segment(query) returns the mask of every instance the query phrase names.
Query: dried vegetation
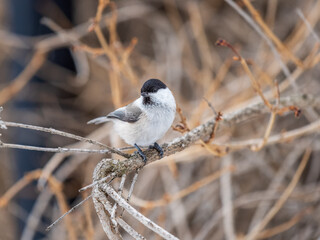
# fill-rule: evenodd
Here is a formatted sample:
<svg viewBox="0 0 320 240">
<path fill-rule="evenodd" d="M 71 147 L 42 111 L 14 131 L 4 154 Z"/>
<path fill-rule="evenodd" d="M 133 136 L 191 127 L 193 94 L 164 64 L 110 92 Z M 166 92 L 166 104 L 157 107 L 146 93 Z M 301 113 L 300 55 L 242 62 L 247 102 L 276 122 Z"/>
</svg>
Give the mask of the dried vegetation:
<svg viewBox="0 0 320 240">
<path fill-rule="evenodd" d="M 28 64 L 19 76 L 0 90 L 0 103 L 3 107 L 1 148 L 22 149 L 55 152 L 41 169 L 28 173 L 5 192 L 0 199 L 1 210 L 16 214 L 18 206 L 13 197 L 35 179 L 39 190 L 32 212 L 27 216 L 19 216 L 27 223 L 21 238 L 32 239 L 36 232 L 44 232 L 43 216 L 52 222 L 82 199 L 93 196 L 94 204 L 87 202 L 46 233 L 48 239 L 105 239 L 106 234 L 112 239 L 129 239 L 129 235 L 136 239 L 239 239 L 317 239 L 320 235 L 320 157 L 320 131 L 319 34 L 320 0 L 294 1 L 230 1 L 126 1 L 112 2 L 100 0 L 94 18 L 71 29 L 64 29 L 52 19 L 43 19 L 43 23 L 56 33 L 41 39 L 28 39 L 27 45 L 19 37 L 8 32 L 0 42 L 1 48 L 8 57 L 14 52 L 32 45 L 33 53 Z M 148 163 L 138 174 L 133 174 L 143 165 L 138 156 L 128 149 L 114 133 L 110 124 L 94 130 L 92 126 L 86 126 L 87 120 L 124 105 L 136 98 L 141 84 L 148 78 L 159 78 L 166 82 L 174 92 L 179 107 L 174 125 L 164 140 L 165 158 L 160 160 L 153 150 L 147 150 Z M 27 112 L 24 124 L 6 121 L 11 115 L 16 116 L 23 112 L 6 113 L 10 102 L 22 94 L 34 74 L 40 75 L 52 85 L 72 95 L 71 102 L 50 94 L 50 103 L 42 106 L 44 121 Z M 31 146 L 8 143 L 12 127 L 32 129 L 50 135 L 47 147 Z M 46 57 L 51 50 L 68 45 L 72 50 L 78 71 L 76 75 L 47 62 Z M 92 183 L 91 177 L 97 164 L 93 181 L 103 180 L 88 189 L 78 194 L 77 189 Z M 46 73 L 54 73 L 67 81 L 54 81 Z M 13 153 L 1 151 L 1 158 L 11 159 Z M 61 137 L 71 138 L 77 142 L 63 141 Z M 137 182 L 132 192 L 129 181 Z M 27 123 L 49 127 L 47 128 L 26 125 Z M 73 185 L 64 180 L 76 179 Z M 129 204 L 124 199 L 132 194 Z M 57 105 L 67 107 L 61 110 Z M 73 197 L 75 202 L 67 201 Z"/>
</svg>

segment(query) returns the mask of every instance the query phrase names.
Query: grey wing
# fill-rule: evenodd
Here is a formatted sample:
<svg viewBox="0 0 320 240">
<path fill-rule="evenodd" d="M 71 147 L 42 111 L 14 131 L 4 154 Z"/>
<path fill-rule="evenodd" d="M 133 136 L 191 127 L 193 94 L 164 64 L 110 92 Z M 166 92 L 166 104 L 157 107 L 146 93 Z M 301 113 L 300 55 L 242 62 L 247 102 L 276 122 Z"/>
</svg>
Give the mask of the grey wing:
<svg viewBox="0 0 320 240">
<path fill-rule="evenodd" d="M 131 104 L 127 105 L 127 106 L 116 110 L 107 115 L 107 118 L 112 118 L 119 119 L 119 120 L 131 123 L 133 123 L 139 120 L 140 116 L 142 113 L 141 109 L 138 107 Z"/>
</svg>

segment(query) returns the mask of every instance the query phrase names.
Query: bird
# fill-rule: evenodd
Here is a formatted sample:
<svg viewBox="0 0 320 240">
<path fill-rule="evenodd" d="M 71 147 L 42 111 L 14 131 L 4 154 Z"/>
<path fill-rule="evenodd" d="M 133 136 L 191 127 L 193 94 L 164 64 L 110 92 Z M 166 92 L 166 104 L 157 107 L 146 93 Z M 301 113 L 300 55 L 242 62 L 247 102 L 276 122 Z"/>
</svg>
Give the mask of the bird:
<svg viewBox="0 0 320 240">
<path fill-rule="evenodd" d="M 171 126 L 174 120 L 176 111 L 176 104 L 174 96 L 168 87 L 163 82 L 158 79 L 149 79 L 141 86 L 141 96 L 131 103 L 123 107 L 119 108 L 105 116 L 99 117 L 89 121 L 88 124 L 99 124 L 111 121 L 114 125 L 114 128 L 118 135 L 128 144 L 135 147 L 146 165 L 147 159 L 140 147 L 148 147 L 157 150 L 160 156 L 163 157 L 163 150 L 157 142 L 158 140 L 162 138 Z"/>
</svg>

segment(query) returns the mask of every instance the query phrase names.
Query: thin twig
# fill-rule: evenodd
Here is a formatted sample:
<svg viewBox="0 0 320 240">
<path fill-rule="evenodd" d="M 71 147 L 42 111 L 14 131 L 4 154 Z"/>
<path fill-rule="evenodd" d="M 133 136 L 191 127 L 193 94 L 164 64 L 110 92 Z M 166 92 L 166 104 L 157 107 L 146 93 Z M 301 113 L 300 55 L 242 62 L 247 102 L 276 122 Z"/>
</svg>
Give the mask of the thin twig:
<svg viewBox="0 0 320 240">
<path fill-rule="evenodd" d="M 128 201 L 126 202 L 129 202 L 132 194 L 133 192 L 134 187 L 138 177 L 140 169 L 138 169 L 135 174 L 132 180 L 132 181 L 129 191 L 128 195 L 126 200 Z"/>
<path fill-rule="evenodd" d="M 0 208 L 6 206 L 15 195 L 19 192 L 32 181 L 37 179 L 39 178 L 41 174 L 41 170 L 39 169 L 37 170 L 35 170 L 28 173 L 22 178 L 18 181 L 5 192 L 6 193 L 2 195 L 0 199 Z"/>
<path fill-rule="evenodd" d="M 15 79 L 11 81 L 10 85 L 7 86 L 3 88 L 0 92 L 0 105 L 2 105 L 5 103 L 21 91 L 34 75 L 40 68 L 42 66 L 46 59 L 46 53 L 41 51 L 37 51 L 33 56 L 29 63 L 25 68 Z"/>
<path fill-rule="evenodd" d="M 264 239 L 269 238 L 273 236 L 288 230 L 296 224 L 306 215 L 311 213 L 312 211 L 312 207 L 310 207 L 308 208 L 303 210 L 299 212 L 295 215 L 290 220 L 275 227 L 267 229 L 263 231 L 258 235 L 257 239 Z"/>
<path fill-rule="evenodd" d="M 31 125 L 18 123 L 13 122 L 1 121 L 1 124 L 3 124 L 7 127 L 14 127 L 28 129 L 44 132 L 69 138 L 88 143 L 99 146 L 99 147 L 104 148 L 108 150 L 112 153 L 115 153 L 119 155 L 124 157 L 128 157 L 129 155 L 122 152 L 114 148 L 108 146 L 97 141 L 83 137 L 73 134 L 51 128 L 48 128 Z"/>
<path fill-rule="evenodd" d="M 252 16 L 264 31 L 267 36 L 272 40 L 279 50 L 280 51 L 284 53 L 298 66 L 302 68 L 303 68 L 303 64 L 300 59 L 299 59 L 282 43 L 279 38 L 275 35 L 264 21 L 258 12 L 248 0 L 243 0 L 243 2 L 246 6 L 250 12 Z"/>
<path fill-rule="evenodd" d="M 216 123 L 216 119 L 212 119 L 207 122 L 193 129 L 182 136 L 173 140 L 169 143 L 161 146 L 164 151 L 164 156 L 168 156 L 181 151 L 200 140 L 205 141 L 211 138 L 212 131 Z M 145 165 L 140 156 L 136 152 L 127 159 L 116 161 L 109 159 L 101 160 L 104 162 L 105 174 L 114 173 L 119 177 L 123 175 L 137 170 Z M 231 126 L 249 118 L 268 112 L 269 110 L 264 103 L 260 103 L 252 105 L 229 114 L 225 114 L 222 120 L 219 122 L 220 126 Z M 299 96 L 284 98 L 280 99 L 279 107 L 282 108 L 293 105 L 297 106 L 302 109 L 308 106 L 314 106 L 318 104 L 318 100 L 309 95 L 297 95 Z M 146 164 L 150 164 L 160 158 L 157 151 L 150 149 L 143 151 L 148 160 Z M 271 100 L 271 104 L 275 104 L 275 100 Z"/>
<path fill-rule="evenodd" d="M 61 213 L 66 212 L 68 211 L 69 207 L 63 192 L 63 188 L 62 183 L 55 178 L 51 176 L 50 176 L 48 180 L 51 191 L 55 194 Z M 64 216 L 66 216 L 65 220 L 66 228 L 68 235 L 68 239 L 72 240 L 76 240 L 77 239 L 77 235 L 76 230 L 70 215 Z"/>
<path fill-rule="evenodd" d="M 99 217 L 101 222 L 104 227 L 105 232 L 110 239 L 110 236 L 111 224 L 107 226 L 106 223 L 108 223 L 109 219 L 105 212 L 105 211 L 111 214 L 112 208 L 110 203 L 107 198 L 105 194 L 99 191 L 97 186 L 95 186 L 93 192 L 95 196 L 93 199 L 95 204 L 96 210 L 99 209 L 98 212 Z M 145 239 L 142 235 L 137 232 L 128 224 L 120 217 L 116 216 L 115 220 L 125 231 L 135 239 L 141 240 L 145 240 Z M 97 202 L 99 206 L 101 203 L 104 208 L 104 209 L 97 208 Z M 105 216 L 105 219 L 103 219 L 99 216 Z"/>
<path fill-rule="evenodd" d="M 109 185 L 114 178 L 114 175 L 111 174 L 97 181 L 95 181 L 92 183 L 78 190 L 80 192 L 84 191 L 97 185 L 100 183 L 101 183 L 109 179 L 109 178 L 113 178 L 108 182 Z"/>
<path fill-rule="evenodd" d="M 103 194 L 99 194 L 99 193 L 97 190 L 97 186 L 95 186 L 93 192 L 93 202 L 96 210 L 97 216 L 98 214 L 99 219 L 104 231 L 108 237 L 109 239 L 116 240 L 122 240 L 122 238 L 119 232 L 113 232 L 113 230 L 111 224 L 110 219 L 105 210 L 105 206 L 108 202 L 106 198 Z M 102 198 L 102 200 L 99 199 Z"/>
<path fill-rule="evenodd" d="M 261 222 L 256 225 L 252 230 L 246 237 L 247 240 L 252 240 L 256 238 L 257 236 L 267 225 L 278 212 L 284 204 L 294 189 L 299 180 L 306 165 L 310 157 L 312 150 L 313 149 L 308 148 L 305 152 L 305 153 L 297 170 L 290 183 L 285 190 L 281 196 L 275 204 L 270 210 Z"/>
<path fill-rule="evenodd" d="M 221 175 L 220 180 L 220 186 L 221 184 L 220 191 L 223 214 L 224 218 L 223 219 L 223 226 L 225 234 L 226 239 L 231 240 L 235 240 L 236 238 L 234 226 L 233 206 L 232 199 L 232 182 L 231 175 L 230 171 L 227 171 L 226 174 Z M 227 156 L 222 159 L 222 165 L 224 168 L 231 167 L 232 165 L 232 156 Z"/>
<path fill-rule="evenodd" d="M 123 208 L 124 208 L 127 213 L 131 216 L 150 229 L 162 237 L 167 240 L 178 240 L 178 238 L 177 238 L 153 222 L 149 219 L 144 216 L 130 205 L 119 195 L 116 192 L 111 186 L 106 184 L 102 184 L 100 187 L 101 190 L 106 193 L 112 198 Z"/>
<path fill-rule="evenodd" d="M 286 132 L 282 132 L 284 133 L 274 135 L 268 138 L 267 143 L 266 141 L 265 146 L 288 141 L 292 141 L 292 140 L 302 136 L 312 134 L 317 132 L 320 128 L 320 120 L 318 120 L 308 125 Z M 248 139 L 250 140 L 236 141 L 228 143 L 215 143 L 215 145 L 228 148 L 231 150 L 238 150 L 244 148 L 252 148 L 252 146 L 255 146 L 263 141 L 263 139 Z"/>
<path fill-rule="evenodd" d="M 287 78 L 289 79 L 290 83 L 297 92 L 299 89 L 297 85 L 292 77 L 288 68 L 284 62 L 282 60 L 280 55 L 270 39 L 266 36 L 252 18 L 242 9 L 234 2 L 231 0 L 223 0 L 226 2 L 246 20 L 251 26 L 266 42 L 270 48 L 278 62 L 279 62 L 284 73 Z"/>
<path fill-rule="evenodd" d="M 267 194 L 265 195 L 275 195 L 279 189 L 288 173 L 292 168 L 294 164 L 295 164 L 306 147 L 310 145 L 310 141 L 305 141 L 299 146 L 303 148 L 304 148 L 304 149 L 298 148 L 295 149 L 286 156 L 277 172 L 273 175 L 270 183 L 268 187 Z M 260 202 L 252 217 L 249 229 L 250 230 L 255 226 L 257 222 L 261 220 L 266 213 L 267 211 L 270 207 L 272 203 L 271 201 L 266 200 Z"/>
<path fill-rule="evenodd" d="M 216 41 L 216 45 L 220 46 L 224 46 L 229 48 L 236 54 L 237 58 L 240 62 L 247 75 L 248 75 L 251 82 L 251 84 L 254 90 L 261 98 L 268 108 L 271 110 L 274 108 L 266 98 L 263 93 L 261 89 L 261 87 L 259 83 L 255 78 L 252 73 L 248 65 L 246 60 L 240 55 L 232 45 L 225 40 L 221 39 L 220 39 Z"/>
<path fill-rule="evenodd" d="M 91 210 L 89 205 L 84 205 L 85 223 L 86 221 L 85 235 L 88 240 L 90 240 L 94 238 L 94 234 L 95 230 L 94 229 L 93 222 L 91 214 Z M 82 196 L 83 198 L 87 198 L 89 194 L 87 192 L 83 192 Z"/>
<path fill-rule="evenodd" d="M 121 178 L 121 180 L 118 191 L 118 193 L 121 197 L 123 191 L 124 185 L 126 178 L 126 174 L 124 174 Z M 115 217 L 115 215 L 117 208 L 118 205 L 117 202 L 115 202 L 112 208 L 111 212 L 110 216 L 111 214 L 111 219 L 114 219 Z"/>
<path fill-rule="evenodd" d="M 141 168 L 137 169 L 132 180 L 128 194 L 127 199 L 126 199 L 128 203 L 129 203 L 131 196 L 133 192 L 133 190 L 137 180 L 139 173 L 140 169 Z M 124 212 L 124 208 L 123 208 L 121 213 L 120 216 L 122 216 Z"/>
<path fill-rule="evenodd" d="M 83 200 L 70 209 L 70 210 L 66 212 L 51 224 L 45 229 L 48 231 L 50 231 L 52 228 L 53 227 L 61 221 L 64 217 L 68 215 L 83 204 L 84 203 L 92 197 L 92 194 L 91 194 L 88 196 Z"/>
<path fill-rule="evenodd" d="M 264 136 L 263 141 L 261 141 L 261 143 L 256 146 L 252 146 L 251 149 L 254 151 L 258 151 L 263 148 L 268 141 L 268 139 L 271 133 L 272 128 L 274 124 L 276 116 L 276 112 L 272 111 L 274 112 L 271 112 L 271 113 L 267 128 L 266 129 Z M 278 99 L 277 100 L 278 102 Z"/>
<path fill-rule="evenodd" d="M 46 152 L 63 153 L 74 153 L 81 154 L 79 153 L 90 154 L 103 154 L 110 153 L 110 150 L 102 150 L 88 149 L 72 148 L 68 148 L 62 147 L 54 148 L 40 147 L 25 145 L 15 144 L 5 143 L 0 141 L 0 148 L 5 148 L 18 149 L 36 151 Z"/>
<path fill-rule="evenodd" d="M 234 166 L 229 166 L 224 168 L 223 168 L 211 174 L 183 189 L 171 195 L 166 194 L 163 198 L 156 200 L 151 201 L 147 201 L 142 199 L 138 199 L 137 197 L 133 196 L 133 204 L 138 207 L 140 207 L 146 209 L 151 209 L 157 207 L 165 206 L 169 204 L 174 201 L 178 200 L 187 196 L 204 187 L 208 185 L 219 178 L 220 177 L 227 172 L 234 172 L 235 170 Z"/>
<path fill-rule="evenodd" d="M 303 21 L 312 35 L 315 40 L 319 43 L 320 43 L 320 38 L 313 28 L 309 22 L 305 17 L 302 11 L 300 10 L 302 9 L 296 9 L 296 12 L 298 15 Z"/>
</svg>

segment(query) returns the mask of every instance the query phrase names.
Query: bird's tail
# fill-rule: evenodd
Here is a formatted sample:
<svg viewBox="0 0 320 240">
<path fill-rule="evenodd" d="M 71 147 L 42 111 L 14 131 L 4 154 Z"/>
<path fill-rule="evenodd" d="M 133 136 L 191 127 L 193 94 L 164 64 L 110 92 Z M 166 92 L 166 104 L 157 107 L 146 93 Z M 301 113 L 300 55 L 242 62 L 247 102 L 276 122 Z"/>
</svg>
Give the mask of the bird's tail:
<svg viewBox="0 0 320 240">
<path fill-rule="evenodd" d="M 91 120 L 86 123 L 89 124 L 97 124 L 95 125 L 103 123 L 110 121 L 109 117 L 108 119 L 107 116 L 102 116 L 104 117 L 99 117 Z"/>
</svg>

